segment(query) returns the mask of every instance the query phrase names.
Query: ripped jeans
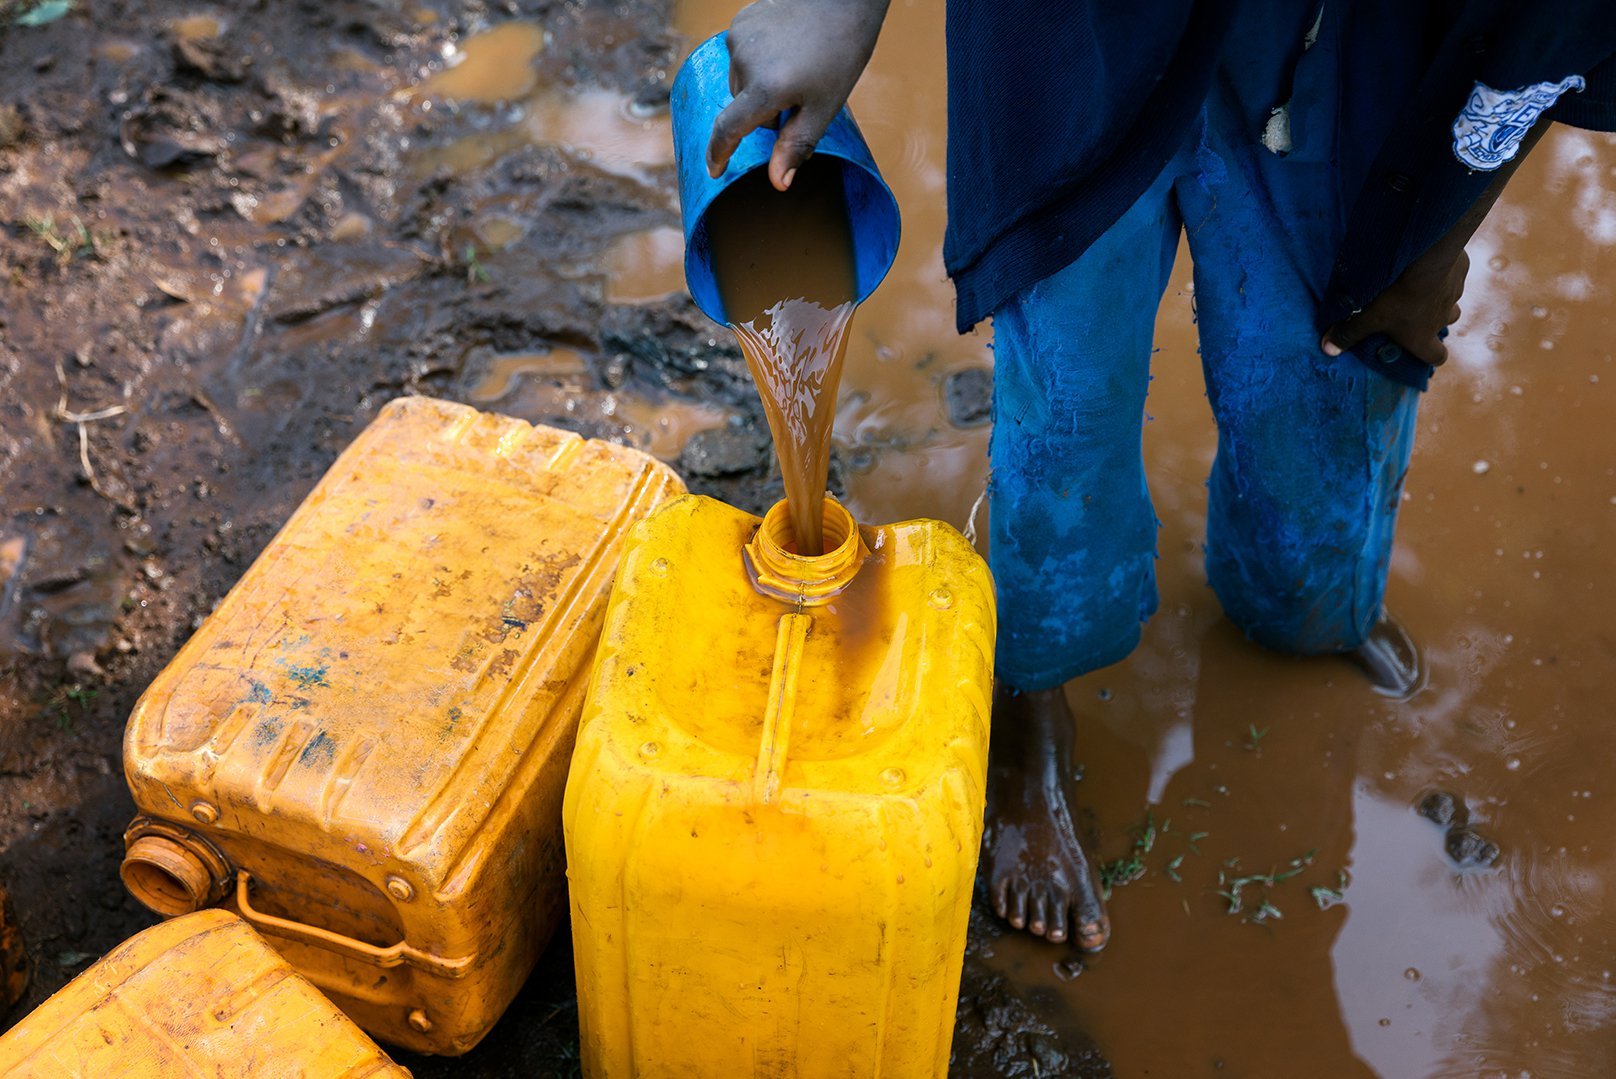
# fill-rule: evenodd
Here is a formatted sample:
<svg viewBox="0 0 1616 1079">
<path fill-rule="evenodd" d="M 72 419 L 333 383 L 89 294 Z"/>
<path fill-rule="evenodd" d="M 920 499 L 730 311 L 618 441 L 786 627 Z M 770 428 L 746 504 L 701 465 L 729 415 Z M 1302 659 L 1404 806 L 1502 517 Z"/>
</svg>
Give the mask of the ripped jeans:
<svg viewBox="0 0 1616 1079">
<path fill-rule="evenodd" d="M 998 677 L 1026 692 L 1051 687 L 1126 657 L 1158 603 L 1154 569 L 1157 524 L 1145 479 L 1141 443 L 1156 314 L 1184 228 L 1194 262 L 1195 301 L 1207 395 L 1217 424 L 1219 445 L 1210 478 L 1205 558 L 1207 577 L 1228 616 L 1253 639 L 1274 649 L 1307 655 L 1345 651 L 1360 645 L 1380 615 L 1395 519 L 1413 439 L 1418 392 L 1375 373 L 1351 355 L 1330 358 L 1319 350 L 1316 317 L 1344 220 L 1332 164 L 1276 155 L 1257 142 L 1239 109 L 1213 93 L 1195 136 L 1132 208 L 1077 261 L 1020 293 L 994 313 L 995 423 L 991 444 L 991 561 L 999 597 Z"/>
</svg>

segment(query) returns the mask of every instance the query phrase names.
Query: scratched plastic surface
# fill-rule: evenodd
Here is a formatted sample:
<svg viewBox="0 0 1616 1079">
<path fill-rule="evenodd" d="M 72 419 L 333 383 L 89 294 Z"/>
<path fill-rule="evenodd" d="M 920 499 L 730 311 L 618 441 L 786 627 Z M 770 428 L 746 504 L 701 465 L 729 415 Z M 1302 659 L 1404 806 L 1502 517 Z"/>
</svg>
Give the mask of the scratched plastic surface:
<svg viewBox="0 0 1616 1079">
<path fill-rule="evenodd" d="M 431 1053 L 464 1053 L 485 1034 L 518 989 L 566 909 L 560 818 L 562 789 L 607 594 L 629 526 L 683 486 L 669 470 L 645 454 L 441 401 L 409 397 L 390 403 L 335 464 L 260 557 L 138 703 L 125 734 L 125 771 L 141 816 L 130 828 L 124 874 L 136 894 L 162 914 L 219 901 L 241 913 L 365 1029 L 384 1041 Z"/>
<path fill-rule="evenodd" d="M 28 1015 L 0 1039 L 0 1075 L 12 1079 L 176 1079 L 205 1076 L 214 1079 L 266 1079 L 295 1076 L 329 1079 L 378 1079 L 410 1076 L 243 922 L 225 911 L 211 910 L 168 921 L 128 939 Z"/>
<path fill-rule="evenodd" d="M 611 600 L 564 809 L 585 1073 L 593 1077 L 940 1076 L 946 1073 L 982 819 L 994 628 L 993 598 L 987 569 L 956 530 L 937 522 L 859 529 L 861 563 L 845 588 L 792 601 L 756 591 L 741 552 L 759 529 L 760 520 L 711 500 L 688 496 L 667 505 L 634 531 Z M 835 527 L 826 513 L 827 548 L 849 535 L 851 517 Z M 767 518 L 786 536 L 790 530 L 781 504 Z"/>
</svg>

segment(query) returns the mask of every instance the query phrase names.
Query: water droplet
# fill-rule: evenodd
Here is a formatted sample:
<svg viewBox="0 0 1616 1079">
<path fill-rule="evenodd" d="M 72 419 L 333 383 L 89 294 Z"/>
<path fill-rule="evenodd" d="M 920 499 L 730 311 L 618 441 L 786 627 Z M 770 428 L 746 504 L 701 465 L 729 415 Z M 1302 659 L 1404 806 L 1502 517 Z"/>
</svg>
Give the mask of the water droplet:
<svg viewBox="0 0 1616 1079">
<path fill-rule="evenodd" d="M 895 787 L 899 786 L 906 780 L 906 774 L 902 768 L 896 767 L 890 767 L 881 772 L 881 778 L 887 785 Z"/>
<path fill-rule="evenodd" d="M 1556 918 L 1561 918 L 1565 916 L 1566 912 L 1566 908 L 1561 904 L 1554 904 L 1550 909 L 1551 915 Z"/>
<path fill-rule="evenodd" d="M 945 588 L 940 587 L 933 590 L 930 595 L 930 600 L 934 606 L 940 609 L 946 609 L 952 606 L 953 598 L 951 592 Z"/>
<path fill-rule="evenodd" d="M 1509 264 L 1508 258 L 1502 255 L 1494 255 L 1489 259 L 1488 264 L 1489 268 L 1495 271 L 1500 271 L 1506 268 Z"/>
<path fill-rule="evenodd" d="M 1422 976 L 1419 970 L 1413 967 L 1408 967 L 1404 972 L 1405 979 L 1416 982 L 1420 980 Z"/>
<path fill-rule="evenodd" d="M 650 567 L 651 571 L 660 576 L 664 576 L 668 573 L 669 567 L 669 563 L 667 559 L 662 557 L 658 557 L 651 562 Z"/>
<path fill-rule="evenodd" d="M 1391 1022 L 1389 1018 L 1383 1017 L 1378 1020 L 1378 1025 L 1382 1027 L 1389 1027 Z"/>
<path fill-rule="evenodd" d="M 1489 462 L 1483 459 L 1479 459 L 1472 464 L 1472 472 L 1478 475 L 1483 475 L 1490 471 L 1491 466 Z"/>
</svg>

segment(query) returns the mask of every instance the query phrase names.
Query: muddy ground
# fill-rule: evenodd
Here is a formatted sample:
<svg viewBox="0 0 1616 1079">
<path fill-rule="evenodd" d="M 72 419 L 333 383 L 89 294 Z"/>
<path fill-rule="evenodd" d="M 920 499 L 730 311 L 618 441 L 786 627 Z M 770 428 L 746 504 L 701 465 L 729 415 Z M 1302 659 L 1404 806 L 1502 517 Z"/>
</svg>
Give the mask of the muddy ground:
<svg viewBox="0 0 1616 1079">
<path fill-rule="evenodd" d="M 12 1021 L 152 918 L 120 885 L 121 831 L 133 811 L 119 770 L 122 725 L 137 696 L 235 581 L 332 460 L 388 399 L 411 392 L 469 401 L 504 356 L 566 351 L 587 361 L 553 392 L 524 398 L 523 417 L 674 454 L 691 487 L 758 510 L 780 494 L 761 413 L 737 348 L 682 297 L 635 305 L 608 303 L 603 259 L 614 239 L 677 222 L 670 167 L 610 170 L 561 145 L 527 144 L 468 164 L 433 155 L 501 122 L 498 108 L 426 107 L 412 88 L 442 62 L 448 44 L 490 23 L 522 16 L 549 33 L 536 73 L 552 86 L 611 89 L 641 116 L 663 110 L 679 45 L 665 3 L 424 3 L 414 7 L 348 0 L 200 7 L 172 1 L 77 0 L 63 18 L 26 26 L 31 0 L 0 1 L 0 752 L 0 877 L 10 889 L 34 965 L 33 985 Z M 1089 1047 L 1061 1039 L 980 962 L 996 930 L 978 918 L 962 1001 L 954 1072 L 965 1075 L 1104 1075 L 1110 1070 Z M 412 1058 L 417 1075 L 574 1074 L 578 1031 L 565 941 L 554 947 L 489 1042 L 456 1067 Z M 696 406 L 731 419 L 672 449 L 649 428 L 660 411 Z"/>
</svg>

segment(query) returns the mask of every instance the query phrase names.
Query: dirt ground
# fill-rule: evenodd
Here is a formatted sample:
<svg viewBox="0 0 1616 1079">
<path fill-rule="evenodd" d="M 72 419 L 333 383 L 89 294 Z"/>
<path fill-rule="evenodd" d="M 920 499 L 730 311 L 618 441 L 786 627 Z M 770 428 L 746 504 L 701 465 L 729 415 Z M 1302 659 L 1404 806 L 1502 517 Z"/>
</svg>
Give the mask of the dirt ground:
<svg viewBox="0 0 1616 1079">
<path fill-rule="evenodd" d="M 554 86 L 612 90 L 645 116 L 664 109 L 678 45 L 662 2 L 379 3 L 327 0 L 201 8 L 175 0 L 77 0 L 65 16 L 33 27 L 16 20 L 34 4 L 0 1 L 0 878 L 10 890 L 34 964 L 33 985 L 12 1021 L 152 918 L 120 885 L 121 831 L 133 811 L 119 770 L 122 724 L 139 693 L 236 580 L 337 454 L 389 398 L 412 392 L 483 404 L 475 391 L 515 355 L 577 355 L 585 365 L 525 404 L 523 417 L 658 450 L 675 460 L 693 488 L 757 510 L 780 494 L 758 403 L 733 340 L 680 297 L 641 304 L 608 300 L 605 254 L 620 237 L 678 223 L 669 166 L 613 170 L 559 145 L 526 145 L 466 163 L 446 153 L 498 121 L 497 109 L 425 107 L 413 88 L 443 61 L 446 44 L 494 20 L 531 18 L 548 33 L 536 75 Z M 997 930 L 977 920 L 962 999 L 954 1072 L 964 1075 L 1109 1075 L 1092 1047 L 1055 1033 L 983 962 Z M 559 940 L 486 1045 L 457 1065 L 411 1058 L 417 1075 L 567 1075 L 578 1069 L 570 954 Z M 659 438 L 658 415 L 721 413 L 728 421 L 689 440 Z"/>
</svg>

